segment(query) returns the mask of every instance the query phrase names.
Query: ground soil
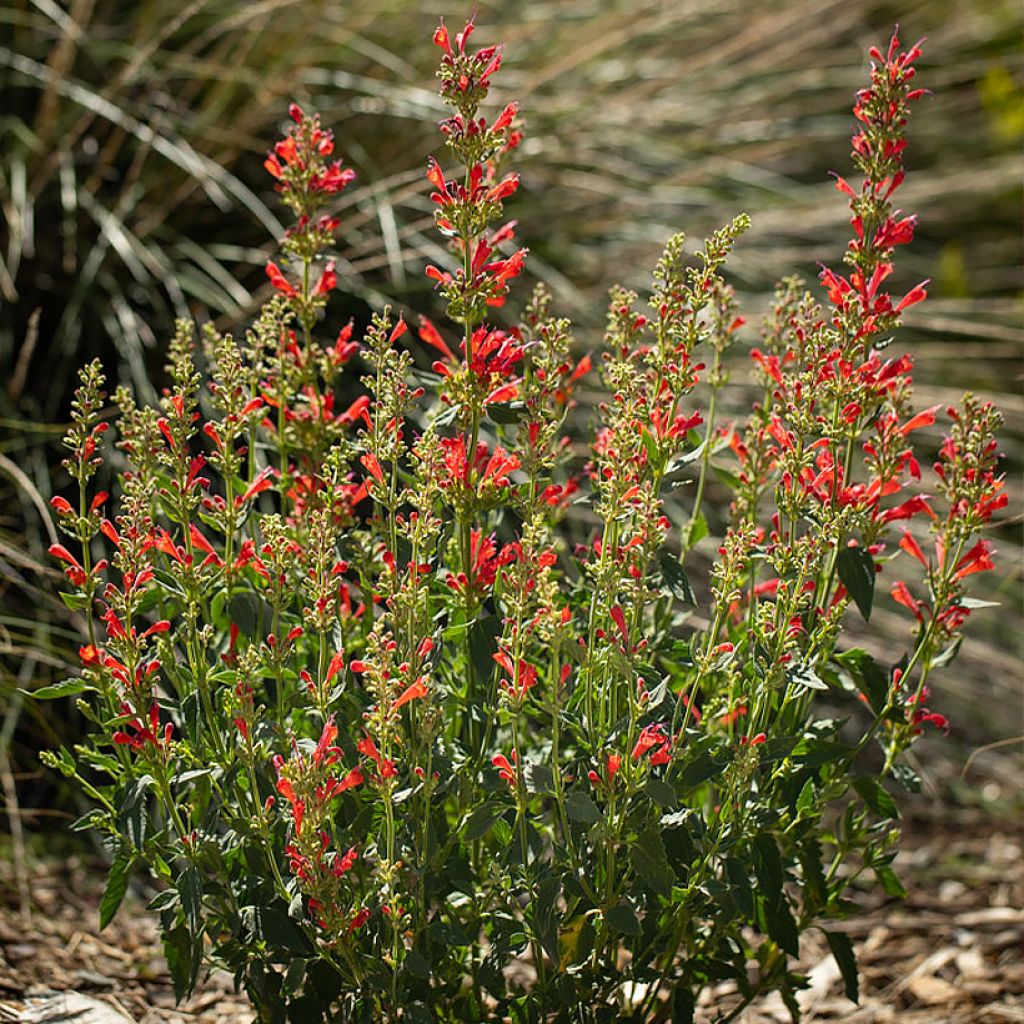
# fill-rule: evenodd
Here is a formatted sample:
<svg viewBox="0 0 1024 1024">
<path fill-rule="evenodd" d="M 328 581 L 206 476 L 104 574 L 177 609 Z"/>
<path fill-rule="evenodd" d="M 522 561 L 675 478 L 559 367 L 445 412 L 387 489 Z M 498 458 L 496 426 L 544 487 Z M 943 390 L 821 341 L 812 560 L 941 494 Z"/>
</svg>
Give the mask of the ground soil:
<svg viewBox="0 0 1024 1024">
<path fill-rule="evenodd" d="M 922 798 L 911 806 L 897 869 L 910 894 L 905 902 L 886 901 L 870 890 L 858 895 L 863 912 L 840 925 L 854 939 L 862 972 L 860 1006 L 844 998 L 839 973 L 820 934 L 811 931 L 801 941 L 801 966 L 812 982 L 802 997 L 807 1022 L 849 1022 L 853 1024 L 1000 1024 L 1024 1021 L 1024 832 L 1012 815 L 993 816 L 976 808 L 953 810 Z M 253 1018 L 243 997 L 233 993 L 226 977 L 209 977 L 190 1001 L 177 1007 L 152 921 L 142 911 L 144 893 L 131 893 L 116 921 L 100 934 L 97 911 L 102 882 L 97 863 L 84 855 L 60 858 L 35 857 L 30 866 L 30 913 L 24 917 L 12 872 L 0 862 L 0 1021 L 29 1021 L 39 1000 L 55 992 L 75 991 L 89 994 L 145 1024 L 247 1024 Z M 772 1024 L 789 1020 L 788 1012 L 776 1000 L 764 999 L 739 1018 L 747 1024 Z M 736 1000 L 728 987 L 706 993 L 698 1014 L 706 1023 Z"/>
</svg>

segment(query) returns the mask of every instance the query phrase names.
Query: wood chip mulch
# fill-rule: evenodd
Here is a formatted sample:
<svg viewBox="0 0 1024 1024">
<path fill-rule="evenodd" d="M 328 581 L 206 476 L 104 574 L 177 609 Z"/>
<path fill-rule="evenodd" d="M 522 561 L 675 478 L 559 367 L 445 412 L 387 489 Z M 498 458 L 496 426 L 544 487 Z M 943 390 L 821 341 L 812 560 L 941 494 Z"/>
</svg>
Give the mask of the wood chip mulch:
<svg viewBox="0 0 1024 1024">
<path fill-rule="evenodd" d="M 861 914 L 837 925 L 854 939 L 861 968 L 861 999 L 858 1007 L 845 998 L 837 967 L 820 933 L 811 930 L 802 939 L 800 966 L 812 982 L 801 998 L 806 1024 L 844 1021 L 850 1024 L 1024 1024 L 1024 830 L 1013 820 L 998 821 L 977 811 L 948 812 L 921 808 L 908 824 L 896 868 L 910 895 L 904 903 L 882 902 L 873 891 L 860 894 Z M 60 862 L 37 859 L 31 868 L 31 915 L 27 920 L 20 914 L 8 864 L 0 862 L 0 1022 L 32 1022 L 59 1019 L 51 1013 L 56 993 L 78 993 L 82 1008 L 99 1007 L 95 1020 L 117 1021 L 118 1015 L 102 1016 L 106 1007 L 142 1024 L 249 1024 L 254 1018 L 243 995 L 233 993 L 228 977 L 208 977 L 190 1001 L 177 1007 L 157 936 L 140 894 L 132 894 L 116 919 L 102 934 L 98 932 L 97 909 L 102 882 L 94 865 L 79 857 Z M 740 1019 L 745 1024 L 783 1024 L 790 1019 L 780 1000 L 767 997 L 746 1011 Z M 698 1020 L 709 1022 L 737 1001 L 734 992 L 727 986 L 704 993 Z M 76 1021 L 92 1020 L 86 1011 L 74 1017 Z"/>
</svg>

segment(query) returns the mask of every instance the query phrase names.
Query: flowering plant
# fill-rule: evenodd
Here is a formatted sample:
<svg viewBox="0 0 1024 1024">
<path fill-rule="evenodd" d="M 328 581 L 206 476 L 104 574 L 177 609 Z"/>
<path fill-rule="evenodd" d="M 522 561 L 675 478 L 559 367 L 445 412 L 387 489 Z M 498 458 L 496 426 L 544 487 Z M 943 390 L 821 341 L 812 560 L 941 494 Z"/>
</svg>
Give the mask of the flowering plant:
<svg viewBox="0 0 1024 1024">
<path fill-rule="evenodd" d="M 836 178 L 852 212 L 846 272 L 824 268 L 822 302 L 792 278 L 782 284 L 753 356 L 760 395 L 745 424 L 720 423 L 723 359 L 743 322 L 721 269 L 748 222 L 738 216 L 689 257 L 676 235 L 657 264 L 649 302 L 615 288 L 600 360 L 573 357 L 570 327 L 538 288 L 513 327 L 491 324 L 527 259 L 503 213 L 520 180 L 502 167 L 522 137 L 516 104 L 483 114 L 502 49 L 471 49 L 472 20 L 456 35 L 437 29 L 446 147 L 461 171 L 427 165 L 437 228 L 451 245 L 451 265 L 428 267 L 454 328 L 377 313 L 359 342 L 351 324 L 325 343 L 320 316 L 335 286 L 333 197 L 351 180 L 318 118 L 298 108 L 265 165 L 295 219 L 267 273 L 275 294 L 240 340 L 205 326 L 198 354 L 187 322 L 170 343 L 169 382 L 158 408 L 139 407 L 124 387 L 115 393 L 121 468 L 115 499 L 93 488 L 108 428 L 100 367 L 85 367 L 66 443 L 78 500 L 54 499 L 56 515 L 76 549 L 54 545 L 70 585 L 64 601 L 85 620 L 81 675 L 36 696 L 75 695 L 95 728 L 87 745 L 46 755 L 49 763 L 78 780 L 96 806 L 76 827 L 100 830 L 113 857 L 100 923 L 116 913 L 132 871 L 143 866 L 160 887 L 153 900 L 178 993 L 188 993 L 206 965 L 232 971 L 265 1021 L 690 1020 L 702 988 L 731 978 L 738 994 L 720 1015 L 733 1020 L 759 992 L 778 990 L 795 1015 L 803 979 L 791 966 L 806 928 L 823 928 L 853 999 L 858 976 L 849 938 L 827 924 L 849 912 L 848 888 L 868 872 L 892 895 L 903 891 L 892 869 L 898 810 L 885 781 L 916 785 L 901 756 L 925 728 L 950 726 L 928 703 L 931 674 L 956 656 L 960 628 L 978 603 L 964 595 L 970 575 L 992 567 L 990 543 L 977 535 L 1005 503 L 993 436 L 999 414 L 966 396 L 934 465 L 938 499 L 920 493 L 913 435 L 940 415 L 911 408 L 911 358 L 883 354 L 904 311 L 926 295 L 922 284 L 897 297 L 886 290 L 896 248 L 911 241 L 916 221 L 892 206 L 900 184 L 917 48 L 872 50 L 871 84 L 856 96 L 853 154 L 860 184 Z M 889 593 L 912 617 L 908 652 L 887 660 L 841 642 L 850 617 L 870 618 L 880 573 L 903 571 Z M 712 473 L 734 492 L 707 586 L 691 586 L 685 565 L 713 528 L 704 500 Z M 573 387 L 596 375 L 604 394 L 585 456 L 568 438 L 581 427 Z M 358 359 L 366 393 L 340 409 L 335 384 Z M 673 524 L 663 496 L 684 483 L 694 488 L 689 515 Z M 432 374 L 415 364 L 429 350 Z"/>
</svg>

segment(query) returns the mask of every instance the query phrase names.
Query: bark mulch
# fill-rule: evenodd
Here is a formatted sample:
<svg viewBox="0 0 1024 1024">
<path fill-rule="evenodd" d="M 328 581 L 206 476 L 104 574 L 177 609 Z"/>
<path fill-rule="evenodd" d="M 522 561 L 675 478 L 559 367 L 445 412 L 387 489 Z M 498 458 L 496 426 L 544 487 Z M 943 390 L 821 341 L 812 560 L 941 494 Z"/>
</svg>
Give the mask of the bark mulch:
<svg viewBox="0 0 1024 1024">
<path fill-rule="evenodd" d="M 812 982 L 801 996 L 806 1022 L 848 1022 L 852 1024 L 1024 1024 L 1024 832 L 1015 820 L 999 821 L 976 810 L 955 812 L 919 805 L 908 822 L 896 869 L 910 893 L 906 902 L 883 901 L 871 890 L 858 895 L 862 913 L 836 926 L 848 932 L 857 947 L 861 973 L 861 999 L 858 1007 L 843 997 L 842 981 L 821 934 L 812 930 L 802 939 L 801 966 Z M 26 919 L 19 911 L 19 894 L 10 882 L 10 865 L 0 862 L 0 1022 L 92 1021 L 88 1013 L 109 1007 L 142 1024 L 246 1024 L 253 1019 L 242 994 L 234 994 L 226 976 L 211 976 L 189 1002 L 177 1007 L 156 933 L 139 896 L 131 894 L 113 924 L 99 934 L 97 912 L 102 883 L 94 864 L 79 856 L 58 860 L 37 859 L 31 866 L 31 915 Z M 776 1024 L 790 1020 L 787 1010 L 775 999 L 762 999 L 740 1017 L 744 1024 Z M 734 992 L 725 987 L 705 994 L 698 1016 L 708 1022 L 736 1001 Z"/>
</svg>

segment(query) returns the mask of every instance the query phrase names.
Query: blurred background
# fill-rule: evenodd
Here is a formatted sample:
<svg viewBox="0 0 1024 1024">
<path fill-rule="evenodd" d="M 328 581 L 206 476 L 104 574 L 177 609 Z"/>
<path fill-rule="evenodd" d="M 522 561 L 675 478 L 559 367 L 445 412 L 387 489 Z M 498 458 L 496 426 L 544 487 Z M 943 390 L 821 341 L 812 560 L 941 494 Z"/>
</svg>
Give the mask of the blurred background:
<svg viewBox="0 0 1024 1024">
<path fill-rule="evenodd" d="M 153 397 L 174 316 L 187 315 L 231 328 L 244 325 L 268 290 L 262 267 L 282 229 L 263 160 L 293 99 L 320 111 L 359 180 L 341 196 L 340 293 L 331 304 L 329 329 L 391 301 L 411 314 L 439 312 L 421 267 L 448 259 L 435 231 L 423 173 L 428 152 L 441 150 L 431 35 L 439 13 L 458 26 L 470 8 L 390 0 L 175 0 L 20 0 L 0 5 L 0 719 L 0 771 L 7 811 L 0 830 L 54 830 L 77 813 L 73 795 L 37 765 L 39 748 L 73 740 L 80 723 L 71 702 L 35 704 L 21 694 L 69 673 L 79 640 L 56 593 L 61 580 L 44 553 L 54 537 L 46 500 L 63 486 L 59 444 L 78 365 L 99 355 L 112 382 L 130 380 L 141 397 Z M 736 383 L 747 380 L 747 354 L 777 278 L 797 270 L 813 283 L 819 260 L 838 265 L 849 230 L 846 207 L 826 172 L 848 173 L 852 93 L 864 82 L 868 46 L 885 44 L 897 19 L 906 44 L 927 35 L 919 81 L 934 92 L 914 109 L 903 204 L 921 217 L 917 239 L 902 256 L 893 292 L 931 277 L 930 300 L 914 309 L 896 345 L 918 355 L 919 405 L 950 404 L 968 387 L 996 400 L 1004 412 L 1011 509 L 998 530 L 999 570 L 981 583 L 1001 607 L 974 615 L 960 659 L 946 672 L 931 705 L 953 719 L 953 739 L 930 738 L 922 748 L 926 793 L 1005 816 L 1018 813 L 1022 720 L 1021 531 L 1024 400 L 1022 393 L 1022 184 L 1024 15 L 1019 0 L 864 0 L 722 0 L 551 0 L 513 4 L 480 0 L 476 40 L 507 44 L 495 99 L 520 99 L 527 137 L 515 160 L 525 184 L 509 208 L 531 253 L 528 271 L 553 289 L 557 308 L 574 318 L 581 350 L 597 345 L 608 286 L 618 281 L 641 290 L 668 235 L 683 228 L 693 241 L 742 210 L 754 220 L 729 266 L 748 326 L 734 355 Z M 873 619 L 900 644 L 907 622 L 887 602 Z"/>
</svg>

